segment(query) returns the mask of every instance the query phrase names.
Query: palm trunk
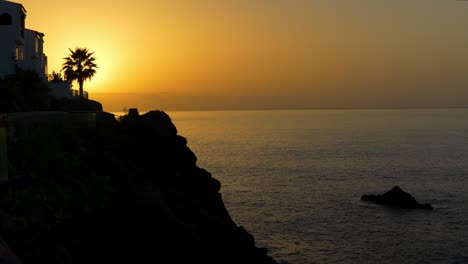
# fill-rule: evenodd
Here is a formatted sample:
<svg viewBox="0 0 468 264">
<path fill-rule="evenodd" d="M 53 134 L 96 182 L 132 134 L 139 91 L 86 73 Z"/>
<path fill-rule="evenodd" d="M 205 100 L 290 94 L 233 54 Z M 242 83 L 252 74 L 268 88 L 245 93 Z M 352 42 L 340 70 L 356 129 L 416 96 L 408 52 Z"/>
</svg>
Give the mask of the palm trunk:
<svg viewBox="0 0 468 264">
<path fill-rule="evenodd" d="M 79 82 L 79 96 L 84 99 L 83 86 L 83 81 L 81 80 L 77 81 Z"/>
</svg>

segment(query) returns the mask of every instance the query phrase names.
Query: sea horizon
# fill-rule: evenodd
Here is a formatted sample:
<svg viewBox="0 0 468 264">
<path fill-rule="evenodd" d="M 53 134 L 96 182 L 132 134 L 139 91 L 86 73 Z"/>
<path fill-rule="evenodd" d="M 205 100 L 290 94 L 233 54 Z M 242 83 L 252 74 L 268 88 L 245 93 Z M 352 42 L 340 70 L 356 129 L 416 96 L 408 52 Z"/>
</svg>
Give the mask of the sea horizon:
<svg viewBox="0 0 468 264">
<path fill-rule="evenodd" d="M 415 263 L 428 262 L 453 263 L 468 259 L 464 249 L 468 244 L 468 233 L 459 231 L 467 224 L 466 206 L 468 197 L 465 193 L 468 183 L 466 179 L 468 154 L 463 145 L 468 140 L 467 108 L 420 109 L 324 109 L 265 111 L 260 110 L 224 111 L 167 111 L 182 137 L 187 138 L 188 146 L 198 157 L 197 165 L 208 171 L 221 182 L 221 193 L 227 209 L 235 222 L 253 234 L 257 243 L 270 249 L 272 256 L 281 263 L 351 263 L 358 260 L 362 263 Z M 382 194 L 397 185 L 421 202 L 433 204 L 435 210 L 430 212 L 404 209 L 400 210 L 360 201 L 362 194 Z"/>
<path fill-rule="evenodd" d="M 332 110 L 442 110 L 447 109 L 445 110 L 456 109 L 468 109 L 468 106 L 464 107 L 460 106 L 461 107 L 406 107 L 384 108 L 313 108 L 295 109 L 291 108 L 279 109 L 202 109 L 180 110 L 172 110 L 160 109 L 156 108 L 149 110 L 142 110 L 137 107 L 127 108 L 127 113 L 129 109 L 137 109 L 140 115 L 152 111 L 161 111 L 169 113 L 174 112 L 217 112 L 240 111 L 309 111 Z M 109 113 L 120 113 L 124 114 L 126 112 L 122 110 L 118 111 L 102 110 Z"/>
</svg>

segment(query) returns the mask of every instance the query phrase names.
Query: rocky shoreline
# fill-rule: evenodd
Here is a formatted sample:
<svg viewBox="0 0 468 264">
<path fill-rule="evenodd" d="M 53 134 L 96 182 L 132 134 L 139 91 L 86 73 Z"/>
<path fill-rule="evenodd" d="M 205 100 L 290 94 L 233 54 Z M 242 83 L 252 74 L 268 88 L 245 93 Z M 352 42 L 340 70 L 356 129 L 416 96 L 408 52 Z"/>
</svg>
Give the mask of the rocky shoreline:
<svg viewBox="0 0 468 264">
<path fill-rule="evenodd" d="M 0 260 L 9 263 L 86 263 L 257 263 L 272 264 L 276 263 L 268 254 L 267 249 L 256 247 L 253 236 L 232 220 L 224 205 L 220 192 L 221 184 L 205 170 L 197 166 L 197 157 L 187 146 L 187 140 L 178 134 L 176 128 L 167 114 L 160 111 L 152 111 L 142 115 L 134 114 L 125 116 L 119 121 L 112 118 L 97 118 L 94 126 L 76 126 L 55 122 L 45 125 L 32 126 L 25 134 L 19 128 L 8 134 L 9 180 L 0 184 Z"/>
</svg>

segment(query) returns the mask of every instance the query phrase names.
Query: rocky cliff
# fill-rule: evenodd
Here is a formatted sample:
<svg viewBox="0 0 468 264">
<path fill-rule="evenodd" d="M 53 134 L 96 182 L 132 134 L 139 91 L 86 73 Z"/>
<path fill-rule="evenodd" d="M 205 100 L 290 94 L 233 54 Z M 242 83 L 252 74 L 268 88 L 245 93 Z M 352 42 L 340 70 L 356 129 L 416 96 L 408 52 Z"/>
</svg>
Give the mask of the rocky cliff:
<svg viewBox="0 0 468 264">
<path fill-rule="evenodd" d="M 143 115 L 126 116 L 118 122 L 112 119 L 98 119 L 95 126 L 82 126 L 64 125 L 58 122 L 34 126 L 24 133 L 17 129 L 10 129 L 8 143 L 9 171 L 9 181 L 0 183 L 0 236 L 4 238 L 0 247 L 0 260 L 9 259 L 16 261 L 15 255 L 24 263 L 240 263 L 277 263 L 267 255 L 266 249 L 256 247 L 253 236 L 232 221 L 224 205 L 220 192 L 221 184 L 204 169 L 197 167 L 197 157 L 187 146 L 187 140 L 179 135 L 169 116 L 163 112 L 153 111 Z"/>
</svg>

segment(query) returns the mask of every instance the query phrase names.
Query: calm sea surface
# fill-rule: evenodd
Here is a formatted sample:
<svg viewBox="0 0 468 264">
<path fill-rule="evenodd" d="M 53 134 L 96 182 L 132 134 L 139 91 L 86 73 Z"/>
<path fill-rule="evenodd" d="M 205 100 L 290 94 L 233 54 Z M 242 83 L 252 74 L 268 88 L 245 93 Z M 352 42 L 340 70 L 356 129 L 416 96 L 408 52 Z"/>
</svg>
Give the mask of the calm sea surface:
<svg viewBox="0 0 468 264">
<path fill-rule="evenodd" d="M 181 135 L 188 139 L 189 147 L 198 155 L 198 165 L 210 171 L 222 184 L 222 193 L 226 206 L 234 220 L 253 234 L 258 244 L 269 248 L 272 256 L 284 263 L 468 263 L 468 109 L 440 109 L 436 110 L 342 110 L 169 112 Z M 382 193 L 390 189 L 397 184 L 404 190 L 411 193 L 418 201 L 432 203 L 435 211 L 401 210 L 359 201 L 363 193 Z"/>
</svg>

